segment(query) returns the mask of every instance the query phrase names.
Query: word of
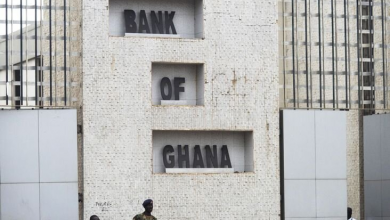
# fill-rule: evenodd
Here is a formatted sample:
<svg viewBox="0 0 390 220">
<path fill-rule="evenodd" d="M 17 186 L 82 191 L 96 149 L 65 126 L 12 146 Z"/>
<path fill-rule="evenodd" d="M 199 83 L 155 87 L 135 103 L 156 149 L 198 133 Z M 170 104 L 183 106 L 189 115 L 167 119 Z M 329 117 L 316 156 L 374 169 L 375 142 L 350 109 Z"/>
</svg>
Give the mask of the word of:
<svg viewBox="0 0 390 220">
<path fill-rule="evenodd" d="M 165 77 L 161 79 L 160 86 L 161 95 L 163 100 L 171 100 L 172 94 L 172 84 L 169 78 Z M 180 87 L 180 84 L 185 83 L 185 78 L 179 77 L 175 77 L 173 81 L 174 87 L 175 96 L 175 100 L 179 100 L 179 93 L 181 92 L 185 92 L 185 88 L 184 87 Z M 167 85 L 168 94 L 165 94 L 165 88 Z"/>
<path fill-rule="evenodd" d="M 223 145 L 221 149 L 221 161 L 218 167 L 217 146 L 213 144 L 213 152 L 208 144 L 204 147 L 206 154 L 206 162 L 207 168 L 225 168 L 225 166 L 232 169 L 232 167 L 228 150 L 227 145 Z M 183 162 L 186 168 L 190 168 L 190 157 L 189 153 L 188 144 L 183 147 L 179 144 L 177 148 L 178 166 L 179 168 L 183 168 Z M 163 160 L 165 168 L 171 168 L 175 167 L 175 160 L 174 149 L 171 145 L 166 145 L 163 150 Z M 199 145 L 195 145 L 194 150 L 194 155 L 192 167 L 195 168 L 199 167 L 204 169 L 205 167 L 203 160 L 203 156 Z"/>
<path fill-rule="evenodd" d="M 165 10 L 165 26 L 163 21 L 163 12 L 161 11 L 156 12 L 151 10 L 151 21 L 152 33 L 157 34 L 166 34 L 170 34 L 170 30 L 172 30 L 172 34 L 177 34 L 173 20 L 176 11 L 169 12 Z M 146 14 L 145 10 L 141 10 L 139 16 L 139 22 L 137 26 L 136 19 L 136 14 L 134 10 L 125 10 L 124 13 L 125 17 L 125 21 L 126 33 L 151 33 L 149 23 Z M 164 32 L 164 25 L 165 27 L 165 33 Z"/>
</svg>

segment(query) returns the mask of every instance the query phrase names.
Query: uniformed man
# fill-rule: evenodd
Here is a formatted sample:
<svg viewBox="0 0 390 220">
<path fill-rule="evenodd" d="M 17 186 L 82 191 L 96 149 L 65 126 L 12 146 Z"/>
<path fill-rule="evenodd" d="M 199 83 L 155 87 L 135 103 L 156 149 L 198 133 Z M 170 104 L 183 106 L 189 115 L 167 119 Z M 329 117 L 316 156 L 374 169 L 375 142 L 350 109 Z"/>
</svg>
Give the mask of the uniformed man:
<svg viewBox="0 0 390 220">
<path fill-rule="evenodd" d="M 144 204 L 142 204 L 145 209 L 146 210 L 142 213 L 135 216 L 134 216 L 133 220 L 157 220 L 151 213 L 153 210 L 153 200 L 149 199 L 146 200 L 142 203 Z"/>
</svg>

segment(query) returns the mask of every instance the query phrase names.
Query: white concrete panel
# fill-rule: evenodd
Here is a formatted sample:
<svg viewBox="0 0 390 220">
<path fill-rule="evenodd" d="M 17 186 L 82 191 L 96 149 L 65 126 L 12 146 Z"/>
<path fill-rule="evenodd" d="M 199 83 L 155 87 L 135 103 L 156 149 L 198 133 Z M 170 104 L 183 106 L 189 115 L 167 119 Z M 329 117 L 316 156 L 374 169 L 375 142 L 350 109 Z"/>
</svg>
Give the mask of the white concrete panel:
<svg viewBox="0 0 390 220">
<path fill-rule="evenodd" d="M 309 217 L 314 218 L 316 217 L 316 203 L 315 180 L 285 180 L 285 218 L 305 218 Z"/>
<path fill-rule="evenodd" d="M 382 186 L 381 181 L 365 181 L 364 184 L 365 204 L 365 216 L 368 217 L 381 217 L 382 215 L 382 203 L 381 199 L 382 195 Z"/>
<path fill-rule="evenodd" d="M 184 38 L 194 38 L 196 33 L 201 33 L 203 30 L 203 19 L 195 16 L 195 12 L 198 13 L 202 12 L 198 7 L 201 7 L 202 1 L 196 0 L 181 0 L 183 1 L 171 0 L 158 1 L 150 0 L 130 1 L 124 0 L 109 0 L 109 33 L 113 36 L 125 36 L 125 29 L 124 10 L 134 10 L 136 13 L 136 22 L 139 26 L 139 14 L 140 10 L 145 10 L 147 16 L 150 29 L 152 32 L 150 14 L 151 10 L 158 11 L 163 11 L 163 19 L 165 23 L 165 20 L 164 10 L 169 12 L 174 11 L 176 12 L 173 20 L 177 33 L 181 35 Z M 165 24 L 164 25 L 164 34 L 165 32 Z"/>
<path fill-rule="evenodd" d="M 382 202 L 381 200 L 382 206 L 382 217 L 390 217 L 390 180 L 386 180 L 382 181 Z"/>
<path fill-rule="evenodd" d="M 382 118 L 378 115 L 371 116 L 364 116 L 363 121 L 364 133 L 363 131 L 364 139 L 364 180 L 381 180 L 382 176 L 381 167 L 381 133 L 380 131 Z"/>
<path fill-rule="evenodd" d="M 190 167 L 192 167 L 194 156 L 194 149 L 195 145 L 199 145 L 201 150 L 205 167 L 206 167 L 206 156 L 204 148 L 206 145 L 210 145 L 211 149 L 213 145 L 217 145 L 218 165 L 220 164 L 221 158 L 221 149 L 223 145 L 227 145 L 233 170 L 241 173 L 245 171 L 245 151 L 246 147 L 245 138 L 246 132 L 222 131 L 153 131 L 153 173 L 161 173 L 165 172 L 165 167 L 163 163 L 163 148 L 167 145 L 172 145 L 175 151 L 173 154 L 169 154 L 175 156 L 175 168 L 178 168 L 178 158 L 177 145 L 188 145 L 190 158 Z M 249 157 L 253 157 L 253 152 L 246 154 Z"/>
<path fill-rule="evenodd" d="M 39 182 L 38 148 L 38 111 L 34 110 L 12 110 L 0 111 L 0 119 L 1 123 L 0 130 L 0 153 L 1 183 L 4 183 Z"/>
<path fill-rule="evenodd" d="M 61 220 L 78 219 L 78 183 L 41 183 L 40 186 L 40 193 L 41 215 L 41 220 L 54 220 L 52 219 Z"/>
<path fill-rule="evenodd" d="M 283 123 L 284 145 L 283 143 L 284 151 L 284 173 L 285 179 L 315 179 L 315 146 L 314 111 L 296 110 L 283 110 Z"/>
<path fill-rule="evenodd" d="M 317 213 L 317 217 L 325 217 L 323 218 L 332 217 L 338 217 L 347 218 L 347 184 L 346 180 L 316 180 L 316 200 L 317 208 L 316 206 Z"/>
<path fill-rule="evenodd" d="M 316 159 L 316 179 L 346 179 L 346 162 L 347 158 L 346 153 L 346 113 L 342 111 L 328 111 L 315 111 L 315 115 Z"/>
<path fill-rule="evenodd" d="M 381 174 L 382 172 L 381 179 L 384 180 L 390 180 L 390 128 L 390 115 L 386 114 L 382 114 L 384 115 L 380 115 L 381 127 L 381 128 L 380 132 L 376 131 L 373 132 L 377 132 L 381 134 L 381 148 L 380 152 L 381 158 L 380 160 L 381 164 Z M 388 206 L 388 210 L 390 210 L 390 206 Z M 390 196 L 389 194 L 389 198 L 390 200 Z M 363 131 L 366 132 L 366 130 Z"/>
<path fill-rule="evenodd" d="M 1 215 L 0 220 L 39 220 L 39 183 L 27 183 L 25 184 L 1 184 Z"/>
<path fill-rule="evenodd" d="M 40 156 L 40 182 L 77 182 L 78 178 L 77 171 L 78 171 L 77 152 L 77 115 L 76 110 L 41 110 L 39 113 L 39 134 Z"/>
</svg>

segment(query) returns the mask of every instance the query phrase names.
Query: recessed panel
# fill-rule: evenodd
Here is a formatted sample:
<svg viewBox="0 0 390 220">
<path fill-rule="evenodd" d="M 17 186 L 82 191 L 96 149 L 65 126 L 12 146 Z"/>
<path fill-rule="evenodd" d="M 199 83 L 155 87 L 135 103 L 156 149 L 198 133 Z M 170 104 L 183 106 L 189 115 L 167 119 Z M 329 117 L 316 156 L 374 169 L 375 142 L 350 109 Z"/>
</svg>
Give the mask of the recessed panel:
<svg viewBox="0 0 390 220">
<path fill-rule="evenodd" d="M 203 0 L 135 0 L 131 1 L 125 0 L 109 0 L 109 31 L 111 36 L 145 37 L 199 38 L 203 38 Z"/>
<path fill-rule="evenodd" d="M 221 173 L 232 172 L 253 172 L 253 146 L 253 141 L 248 141 L 253 137 L 252 132 L 230 131 L 153 131 L 153 172 L 158 173 L 173 172 L 178 173 L 178 170 L 167 170 L 173 168 L 183 169 L 185 171 L 189 168 L 191 173 L 195 172 L 200 173 L 217 173 L 220 168 Z M 221 168 L 233 168 L 228 170 L 221 169 Z M 205 168 L 214 168 L 209 170 Z M 199 168 L 194 170 L 193 168 Z"/>
<path fill-rule="evenodd" d="M 204 91 L 204 81 L 203 64 L 185 64 L 153 63 L 152 66 L 152 104 L 155 105 L 172 106 L 176 105 L 181 106 L 203 105 L 204 101 L 203 97 Z"/>
</svg>

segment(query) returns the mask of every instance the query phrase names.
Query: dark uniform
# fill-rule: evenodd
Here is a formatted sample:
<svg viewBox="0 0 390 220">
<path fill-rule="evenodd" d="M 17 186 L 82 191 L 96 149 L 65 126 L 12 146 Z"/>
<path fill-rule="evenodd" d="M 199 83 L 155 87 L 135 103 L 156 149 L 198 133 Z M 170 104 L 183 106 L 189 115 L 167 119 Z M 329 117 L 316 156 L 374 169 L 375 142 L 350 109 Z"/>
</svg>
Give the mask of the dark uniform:
<svg viewBox="0 0 390 220">
<path fill-rule="evenodd" d="M 133 220 L 157 220 L 157 218 L 155 218 L 155 217 L 151 215 L 152 216 L 146 216 L 145 214 L 141 213 L 142 214 L 137 214 L 139 215 L 134 216 Z"/>
</svg>

